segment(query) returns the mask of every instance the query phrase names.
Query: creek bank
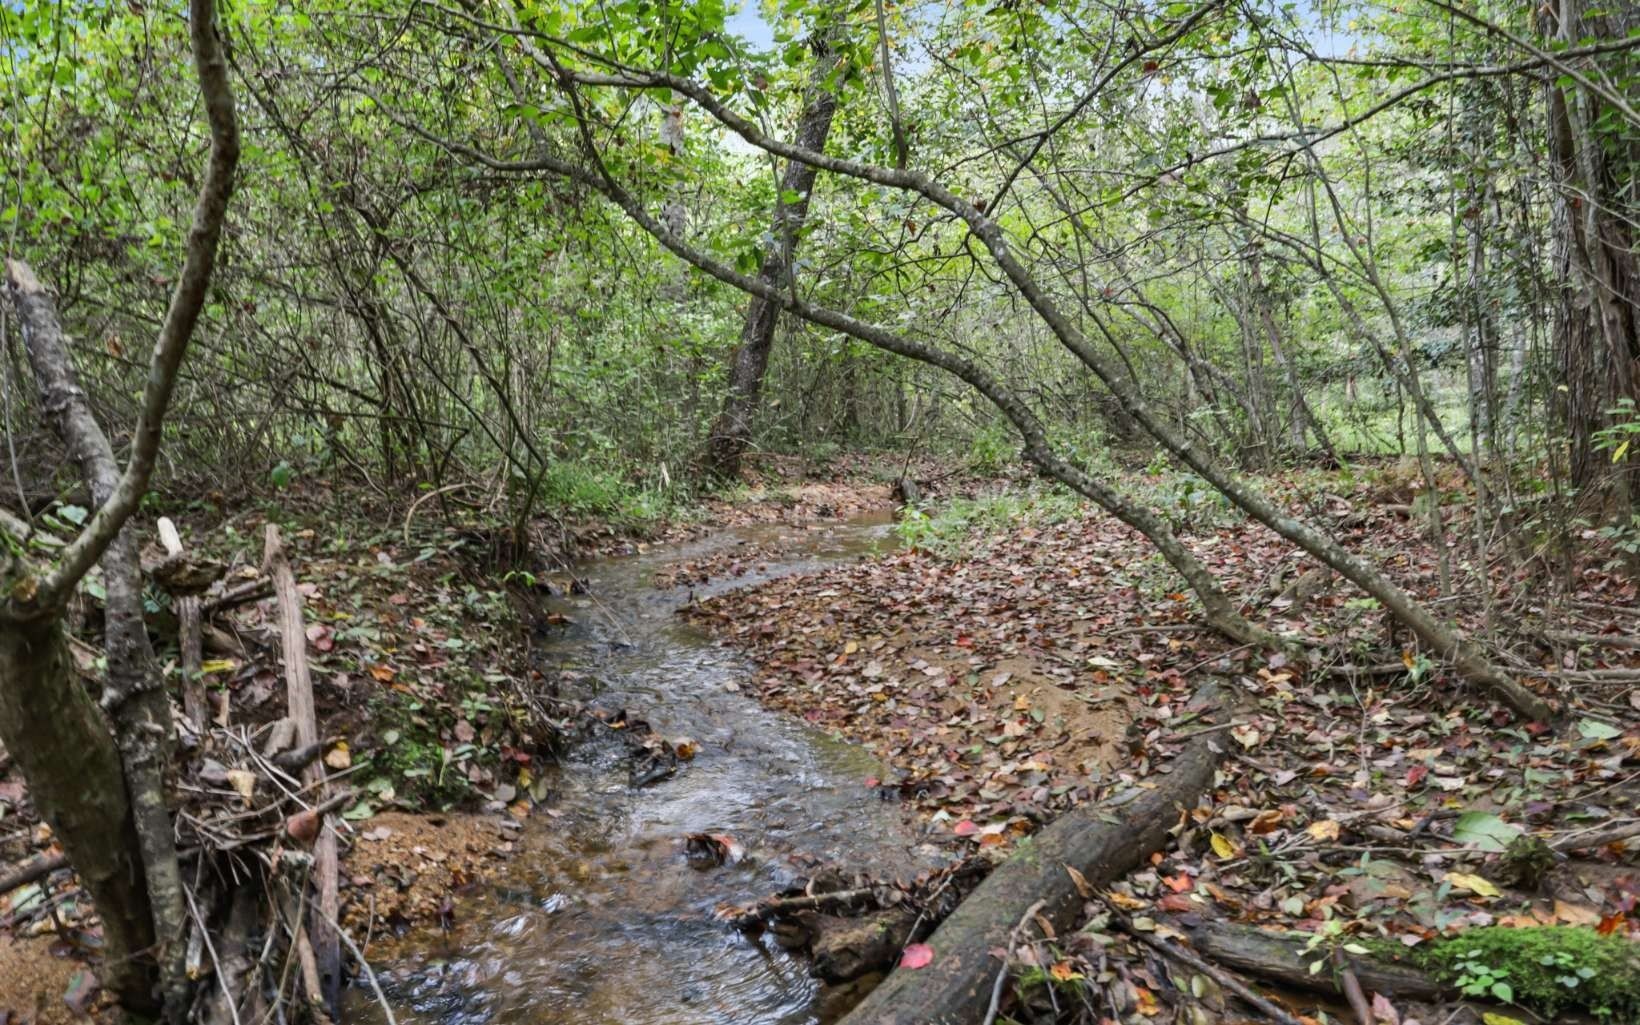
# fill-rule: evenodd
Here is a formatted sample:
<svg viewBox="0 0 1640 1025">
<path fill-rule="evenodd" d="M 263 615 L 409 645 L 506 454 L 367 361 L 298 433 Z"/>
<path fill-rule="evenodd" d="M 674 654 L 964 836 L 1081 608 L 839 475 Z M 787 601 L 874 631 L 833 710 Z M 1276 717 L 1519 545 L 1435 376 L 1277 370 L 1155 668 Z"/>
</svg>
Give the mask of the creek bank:
<svg viewBox="0 0 1640 1025">
<path fill-rule="evenodd" d="M 998 855 L 1027 844 L 1039 824 L 1088 799 L 1095 784 L 1146 779 L 1175 741 L 1212 728 L 1224 747 L 1212 783 L 1159 853 L 1112 884 L 1109 901 L 1083 900 L 1073 928 L 1011 944 L 1012 982 L 998 993 L 1000 1011 L 1021 1022 L 1081 1022 L 1090 1005 L 1121 1021 L 1155 1021 L 1198 1008 L 1193 969 L 1163 962 L 1112 925 L 1112 910 L 1139 922 L 1186 912 L 1238 926 L 1287 929 L 1337 944 L 1368 936 L 1415 947 L 1473 926 L 1562 924 L 1634 936 L 1640 804 L 1640 716 L 1631 649 L 1599 638 L 1632 635 L 1640 613 L 1601 597 L 1633 593 L 1630 585 L 1593 563 L 1579 567 L 1572 593 L 1520 592 L 1497 580 L 1489 628 L 1483 602 L 1464 608 L 1465 626 L 1507 648 L 1540 690 L 1557 671 L 1542 655 L 1553 647 L 1536 626 L 1574 612 L 1588 645 L 1563 657 L 1581 684 L 1568 694 L 1573 720 L 1556 731 L 1537 723 L 1509 730 L 1510 713 L 1487 700 L 1454 701 L 1440 661 L 1407 648 L 1379 611 L 1292 559 L 1267 532 L 1210 505 L 1181 505 L 1181 532 L 1194 551 L 1278 628 L 1315 639 L 1308 661 L 1232 647 L 1208 631 L 1139 538 L 1106 518 L 1081 511 L 1012 515 L 1024 502 L 1005 496 L 975 529 L 941 551 L 910 550 L 700 600 L 687 615 L 756 660 L 759 700 L 870 746 L 896 769 L 883 786 L 910 797 L 948 841 Z M 1418 524 L 1375 504 L 1395 481 L 1389 472 L 1348 481 L 1320 472 L 1267 484 L 1292 506 L 1325 508 L 1355 545 L 1383 552 L 1404 586 L 1433 598 L 1437 562 Z M 1096 776 L 1052 758 L 1068 745 L 1048 713 L 1032 715 L 1045 695 L 1090 706 L 1120 698 L 1126 718 Z M 1213 728 L 1180 712 L 1190 679 L 1218 674 L 1246 705 L 1233 721 Z M 894 971 L 885 994 L 925 977 L 943 955 L 936 945 L 929 966 Z M 1553 871 L 1521 877 L 1533 843 L 1552 851 Z M 999 701 L 998 689 L 1035 673 L 1042 690 Z M 1317 1013 L 1314 997 L 1277 993 L 1294 1017 Z M 1388 1005 L 1416 1018 L 1416 1002 L 1384 992 Z M 1176 484 L 1136 477 L 1134 484 L 1163 495 Z"/>
</svg>

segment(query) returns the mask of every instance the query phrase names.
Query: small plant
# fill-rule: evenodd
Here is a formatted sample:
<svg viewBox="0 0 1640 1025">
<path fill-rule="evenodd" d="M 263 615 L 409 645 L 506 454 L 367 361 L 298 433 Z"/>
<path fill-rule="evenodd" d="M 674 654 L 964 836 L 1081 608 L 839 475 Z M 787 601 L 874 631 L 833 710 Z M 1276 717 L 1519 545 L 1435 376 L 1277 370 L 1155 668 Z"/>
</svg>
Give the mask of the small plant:
<svg viewBox="0 0 1640 1025">
<path fill-rule="evenodd" d="M 1507 979 L 1511 972 L 1507 967 L 1493 966 L 1482 959 L 1483 955 L 1477 950 L 1465 952 L 1451 968 L 1456 974 L 1455 983 L 1465 996 L 1491 997 L 1504 1002 L 1512 1002 L 1514 997 L 1513 988 Z"/>
<path fill-rule="evenodd" d="M 1601 935 L 1591 928 L 1563 926 L 1524 927 L 1477 926 L 1413 949 L 1404 956 L 1470 996 L 1481 996 L 1513 1002 L 1554 1020 L 1564 1012 L 1582 1010 L 1605 1022 L 1632 1022 L 1640 1020 L 1640 946 L 1622 937 Z"/>
</svg>

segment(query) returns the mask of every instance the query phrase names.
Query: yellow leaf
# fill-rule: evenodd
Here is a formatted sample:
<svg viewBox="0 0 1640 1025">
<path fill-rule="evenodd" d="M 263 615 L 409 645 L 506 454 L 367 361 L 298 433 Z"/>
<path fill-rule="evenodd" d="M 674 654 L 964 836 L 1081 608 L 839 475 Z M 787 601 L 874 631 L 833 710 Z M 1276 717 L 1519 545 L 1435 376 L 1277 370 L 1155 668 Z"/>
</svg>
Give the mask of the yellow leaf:
<svg viewBox="0 0 1640 1025">
<path fill-rule="evenodd" d="M 1494 884 L 1480 876 L 1466 873 L 1449 872 L 1444 875 L 1444 880 L 1457 888 L 1466 889 L 1483 898 L 1494 898 L 1500 896 L 1500 892 Z"/>
<path fill-rule="evenodd" d="M 1526 1025 L 1521 1020 L 1498 1012 L 1486 1012 L 1481 1016 L 1485 1025 Z"/>
<path fill-rule="evenodd" d="M 253 773 L 243 770 L 231 770 L 226 773 L 229 782 L 233 788 L 237 792 L 247 801 L 251 799 L 254 793 L 256 777 Z"/>
<path fill-rule="evenodd" d="M 859 650 L 859 643 L 851 640 L 846 643 L 844 650 L 845 655 L 851 655 L 855 653 Z"/>
<path fill-rule="evenodd" d="M 349 745 L 345 742 L 338 742 L 324 758 L 325 765 L 330 769 L 339 771 L 352 767 Z"/>
<path fill-rule="evenodd" d="M 236 668 L 236 662 L 231 659 L 215 659 L 202 662 L 200 669 L 202 674 L 210 674 L 230 672 Z"/>
<path fill-rule="evenodd" d="M 1221 858 L 1226 859 L 1234 857 L 1237 853 L 1237 848 L 1230 840 L 1215 831 L 1211 836 L 1211 845 L 1215 853 Z"/>
<path fill-rule="evenodd" d="M 1328 819 L 1312 822 L 1306 829 L 1307 834 L 1314 840 L 1326 842 L 1338 840 L 1340 835 L 1340 824 L 1335 820 Z"/>
<path fill-rule="evenodd" d="M 1113 890 L 1107 895 L 1110 902 L 1125 910 L 1141 910 L 1149 907 L 1149 903 L 1118 891 Z"/>
<path fill-rule="evenodd" d="M 1612 460 L 1613 464 L 1620 462 L 1626 454 L 1630 446 L 1631 440 L 1626 439 L 1613 451 Z"/>
</svg>

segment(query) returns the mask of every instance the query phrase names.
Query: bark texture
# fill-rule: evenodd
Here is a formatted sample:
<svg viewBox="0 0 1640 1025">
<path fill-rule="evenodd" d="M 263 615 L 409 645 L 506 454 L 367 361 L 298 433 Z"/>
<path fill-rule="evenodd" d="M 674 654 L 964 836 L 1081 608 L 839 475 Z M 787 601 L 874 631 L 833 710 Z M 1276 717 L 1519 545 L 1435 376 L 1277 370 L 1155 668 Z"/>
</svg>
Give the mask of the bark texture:
<svg viewBox="0 0 1640 1025">
<path fill-rule="evenodd" d="M 0 630 L 0 739 L 16 760 L 30 786 L 31 797 L 42 818 L 50 824 L 97 909 L 103 924 L 105 959 L 100 979 L 125 1008 L 143 1014 L 159 1010 L 148 954 L 154 943 L 153 923 L 135 825 L 124 783 L 119 753 L 105 719 L 75 674 L 60 620 L 51 618 L 7 623 Z M 13 588 L 32 579 L 16 572 L 15 562 L 4 575 Z"/>
</svg>

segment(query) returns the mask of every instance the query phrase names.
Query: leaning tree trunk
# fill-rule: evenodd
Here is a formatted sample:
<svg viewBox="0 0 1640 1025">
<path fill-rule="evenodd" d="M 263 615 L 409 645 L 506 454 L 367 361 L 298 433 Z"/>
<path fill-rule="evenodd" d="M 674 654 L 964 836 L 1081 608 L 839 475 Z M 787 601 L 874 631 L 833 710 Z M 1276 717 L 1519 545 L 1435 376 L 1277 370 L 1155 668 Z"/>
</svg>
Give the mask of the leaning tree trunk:
<svg viewBox="0 0 1640 1025">
<path fill-rule="evenodd" d="M 707 469 L 718 478 L 731 479 L 739 475 L 741 459 L 751 442 L 751 427 L 771 353 L 780 306 L 755 294 L 749 300 L 739 343 L 731 360 L 729 388 L 723 408 L 712 428 L 708 444 Z M 793 259 L 818 171 L 809 164 L 791 159 L 781 176 L 774 218 L 775 229 L 758 271 L 760 280 L 776 286 L 789 289 L 793 273 Z M 837 95 L 827 84 L 833 65 L 829 43 L 822 40 L 816 43 L 815 62 L 805 96 L 796 136 L 799 147 L 816 152 L 823 152 L 837 106 Z"/>
<path fill-rule="evenodd" d="M 188 25 L 194 67 L 209 128 L 210 150 L 185 246 L 185 258 L 152 351 L 126 466 L 122 472 L 74 376 L 69 348 L 48 294 L 26 264 L 6 261 L 7 290 L 15 306 L 44 410 L 89 487 L 97 508 L 78 536 L 43 563 L 30 559 L 25 526 L 0 516 L 0 734 L 22 767 L 38 809 L 60 837 L 104 921 L 104 979 L 126 1009 L 147 1015 L 157 1008 L 173 1023 L 184 1020 L 186 991 L 183 895 L 164 783 L 172 716 L 143 626 L 141 581 L 134 535 L 126 526 L 148 488 L 179 368 L 208 292 L 240 150 L 234 103 L 212 0 L 189 0 Z M 118 733 L 111 732 L 70 666 L 63 624 L 67 604 L 85 575 L 99 559 L 105 572 L 109 707 Z"/>
</svg>

